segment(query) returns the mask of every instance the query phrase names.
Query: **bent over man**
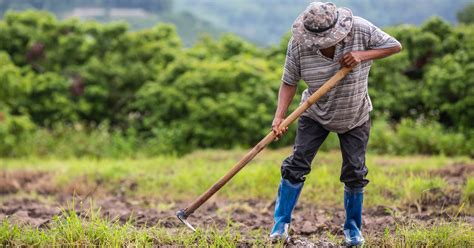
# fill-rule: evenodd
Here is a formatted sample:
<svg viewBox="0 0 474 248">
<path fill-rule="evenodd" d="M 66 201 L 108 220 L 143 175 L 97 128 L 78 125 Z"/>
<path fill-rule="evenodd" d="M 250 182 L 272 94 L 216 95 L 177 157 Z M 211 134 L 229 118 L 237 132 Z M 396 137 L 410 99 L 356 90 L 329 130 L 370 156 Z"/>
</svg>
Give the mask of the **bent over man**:
<svg viewBox="0 0 474 248">
<path fill-rule="evenodd" d="M 309 88 L 303 92 L 302 103 L 342 67 L 355 67 L 343 80 L 303 114 L 299 119 L 293 153 L 283 161 L 281 169 L 282 178 L 279 186 L 274 215 L 274 225 L 270 235 L 271 239 L 289 239 L 288 233 L 292 212 L 302 189 L 306 176 L 311 171 L 311 164 L 319 148 L 330 132 L 334 132 L 338 134 L 343 159 L 340 180 L 344 185 L 344 204 L 346 215 L 344 230 L 346 244 L 350 246 L 363 244 L 364 239 L 361 233 L 362 211 L 364 188 L 369 182 L 366 178 L 368 171 L 365 162 L 365 156 L 371 125 L 369 113 L 373 109 L 368 92 L 368 75 L 373 60 L 389 56 L 401 51 L 401 44 L 396 40 L 368 21 L 352 14 L 349 8 L 338 8 L 332 3 L 313 2 L 307 8 L 295 21 L 292 28 L 292 37 L 289 41 L 281 87 L 279 93 L 277 110 L 272 125 L 273 131 L 279 138 L 286 130 L 279 129 L 279 125 L 284 120 L 288 107 L 296 92 L 297 84 L 300 80 L 305 81 Z"/>
</svg>

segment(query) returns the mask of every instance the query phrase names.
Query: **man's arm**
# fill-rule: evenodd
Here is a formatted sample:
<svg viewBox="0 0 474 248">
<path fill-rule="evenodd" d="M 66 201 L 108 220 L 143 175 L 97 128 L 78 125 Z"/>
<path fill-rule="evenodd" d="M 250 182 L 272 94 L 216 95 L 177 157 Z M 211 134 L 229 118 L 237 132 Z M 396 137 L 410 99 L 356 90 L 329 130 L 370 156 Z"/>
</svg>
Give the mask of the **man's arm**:
<svg viewBox="0 0 474 248">
<path fill-rule="evenodd" d="M 300 59 L 299 48 L 296 42 L 291 38 L 289 42 L 286 55 L 285 64 L 282 77 L 282 82 L 279 91 L 278 100 L 278 104 L 277 109 L 272 124 L 272 128 L 277 140 L 286 132 L 288 128 L 281 129 L 280 131 L 279 127 L 286 115 L 288 108 L 296 93 L 297 85 L 301 78 L 300 71 Z"/>
<path fill-rule="evenodd" d="M 345 54 L 340 61 L 341 65 L 347 67 L 355 66 L 356 65 L 361 62 L 371 60 L 377 59 L 384 58 L 399 52 L 401 51 L 401 46 L 393 46 L 395 47 L 391 47 L 383 49 L 378 49 L 362 51 L 353 51 Z"/>
<path fill-rule="evenodd" d="M 387 57 L 393 54 L 397 53 L 401 51 L 402 47 L 399 41 L 368 21 L 359 17 L 354 20 L 354 25 L 358 27 L 358 30 L 363 30 L 365 31 L 360 33 L 361 39 L 362 40 L 358 40 L 359 44 L 361 42 L 364 48 L 362 51 L 353 51 L 346 54 L 342 57 L 340 61 L 341 65 L 346 66 L 354 66 L 361 62 Z"/>
<path fill-rule="evenodd" d="M 280 85 L 278 100 L 278 104 L 274 119 L 272 123 L 272 129 L 274 133 L 277 137 L 277 139 L 281 137 L 288 129 L 288 126 L 284 129 L 280 130 L 279 127 L 282 122 L 284 119 L 289 106 L 295 95 L 296 94 L 297 86 L 287 84 L 282 82 L 281 87 Z"/>
</svg>

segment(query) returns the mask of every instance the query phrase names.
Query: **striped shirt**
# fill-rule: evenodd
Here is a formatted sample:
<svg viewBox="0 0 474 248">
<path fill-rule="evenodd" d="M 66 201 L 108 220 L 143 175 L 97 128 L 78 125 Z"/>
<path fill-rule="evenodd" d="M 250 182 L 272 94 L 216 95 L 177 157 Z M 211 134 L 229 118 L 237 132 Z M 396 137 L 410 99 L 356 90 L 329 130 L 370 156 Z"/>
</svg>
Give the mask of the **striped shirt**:
<svg viewBox="0 0 474 248">
<path fill-rule="evenodd" d="M 398 41 L 368 21 L 360 17 L 354 16 L 354 20 L 352 29 L 348 36 L 336 45 L 333 59 L 326 57 L 318 50 L 301 46 L 294 40 L 290 39 L 286 56 L 286 60 L 282 80 L 285 84 L 296 86 L 301 79 L 305 81 L 309 88 L 303 92 L 301 102 L 307 101 L 305 100 L 318 89 L 338 71 L 341 67 L 339 61 L 343 55 L 349 52 L 354 51 L 389 48 L 390 47 L 401 46 Z M 339 133 L 343 133 L 361 125 L 369 119 L 369 112 L 372 111 L 372 104 L 368 92 L 368 75 L 373 61 L 364 61 L 356 66 L 337 86 L 332 89 L 324 96 L 307 110 L 303 115 L 315 120 L 327 130 Z"/>
</svg>

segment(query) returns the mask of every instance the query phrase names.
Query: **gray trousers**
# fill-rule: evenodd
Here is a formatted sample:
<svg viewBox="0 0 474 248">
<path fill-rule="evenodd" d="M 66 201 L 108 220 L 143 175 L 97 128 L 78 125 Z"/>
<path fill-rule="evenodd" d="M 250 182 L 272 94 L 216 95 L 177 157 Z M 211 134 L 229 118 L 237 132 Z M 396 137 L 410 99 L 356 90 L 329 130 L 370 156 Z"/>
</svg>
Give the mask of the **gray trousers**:
<svg viewBox="0 0 474 248">
<path fill-rule="evenodd" d="M 311 172 L 311 164 L 319 148 L 329 134 L 330 133 L 315 121 L 308 117 L 303 116 L 299 118 L 296 138 L 292 155 L 287 158 L 283 161 L 281 169 L 282 177 L 293 183 L 297 183 L 304 182 L 307 174 Z M 365 157 L 367 145 L 369 137 L 371 123 L 370 119 L 362 125 L 342 134 L 338 134 L 343 159 L 341 172 L 340 181 L 344 183 L 347 188 L 363 188 L 370 182 L 366 178 L 368 171 L 365 162 Z"/>
</svg>

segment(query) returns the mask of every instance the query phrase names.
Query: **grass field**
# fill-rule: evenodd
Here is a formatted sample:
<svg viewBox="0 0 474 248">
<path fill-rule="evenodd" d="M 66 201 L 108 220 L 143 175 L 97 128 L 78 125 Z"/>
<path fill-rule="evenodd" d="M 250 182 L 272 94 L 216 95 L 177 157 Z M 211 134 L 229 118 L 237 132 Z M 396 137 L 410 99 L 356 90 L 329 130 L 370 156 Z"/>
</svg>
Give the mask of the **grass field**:
<svg viewBox="0 0 474 248">
<path fill-rule="evenodd" d="M 273 202 L 280 177 L 279 164 L 290 153 L 290 149 L 265 150 L 214 197 L 190 217 L 190 221 L 199 227 L 198 233 L 192 233 L 184 228 L 174 216 L 175 211 L 184 207 L 216 181 L 246 152 L 242 150 L 224 151 L 213 150 L 196 152 L 181 158 L 166 156 L 149 159 L 109 160 L 81 159 L 62 160 L 33 158 L 12 160 L 4 159 L 0 161 L 0 247 L 29 246 L 142 246 L 254 246 L 258 247 L 270 245 L 266 238 L 272 223 Z M 450 158 L 446 157 L 410 156 L 403 157 L 368 155 L 369 183 L 366 189 L 363 230 L 369 247 L 383 245 L 389 247 L 413 246 L 442 247 L 474 247 L 474 160 L 463 157 Z M 318 154 L 313 164 L 313 170 L 307 180 L 295 212 L 292 226 L 294 238 L 290 246 L 337 246 L 342 244 L 342 227 L 344 216 L 342 198 L 343 186 L 339 181 L 341 159 L 338 151 Z"/>
</svg>

